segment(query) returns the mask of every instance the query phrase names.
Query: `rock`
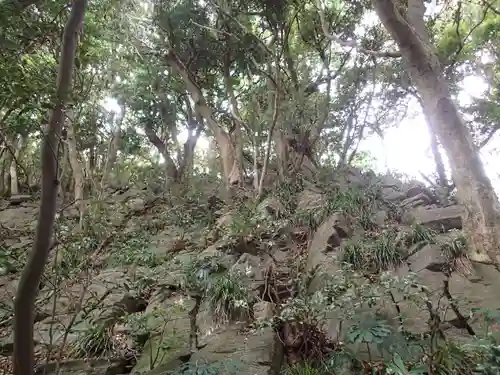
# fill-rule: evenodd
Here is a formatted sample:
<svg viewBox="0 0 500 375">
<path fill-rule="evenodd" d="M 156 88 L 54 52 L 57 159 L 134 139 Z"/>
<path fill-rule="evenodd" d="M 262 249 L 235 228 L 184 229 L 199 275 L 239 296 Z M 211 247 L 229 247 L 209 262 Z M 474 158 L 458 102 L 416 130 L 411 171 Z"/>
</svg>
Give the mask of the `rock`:
<svg viewBox="0 0 500 375">
<path fill-rule="evenodd" d="M 0 222 L 4 225 L 9 228 L 22 228 L 26 230 L 33 230 L 36 228 L 38 215 L 38 207 L 29 207 L 19 206 L 15 208 L 10 208 L 0 211 Z"/>
<path fill-rule="evenodd" d="M 420 193 L 416 195 L 406 199 L 401 202 L 400 205 L 401 208 L 414 208 L 414 207 L 430 205 L 433 201 L 424 193 Z"/>
<path fill-rule="evenodd" d="M 406 184 L 403 184 L 403 190 L 405 191 L 406 195 L 407 198 L 411 198 L 421 194 L 432 196 L 432 195 L 427 187 L 422 183 L 418 181 L 414 180 Z"/>
<path fill-rule="evenodd" d="M 323 274 L 332 275 L 336 273 L 340 268 L 339 261 L 339 252 L 332 251 L 341 245 L 341 240 L 352 235 L 352 230 L 345 216 L 339 213 L 334 213 L 320 226 L 314 234 L 308 250 L 307 267 L 308 271 L 316 270 L 315 276 L 310 285 L 310 291 L 318 290 L 322 284 Z"/>
<path fill-rule="evenodd" d="M 18 205 L 25 202 L 32 200 L 33 197 L 30 195 L 12 195 L 9 199 L 10 205 L 13 206 Z"/>
<path fill-rule="evenodd" d="M 402 221 L 406 224 L 420 224 L 439 231 L 447 231 L 453 229 L 462 229 L 462 217 L 465 213 L 465 209 L 459 205 L 451 205 L 453 206 L 434 208 L 427 208 L 419 207 L 403 214 Z"/>
<path fill-rule="evenodd" d="M 441 272 L 447 264 L 447 261 L 442 252 L 439 245 L 426 245 L 417 252 L 408 258 L 408 263 L 410 264 L 410 268 L 412 272 L 418 272 L 424 269 L 426 269 L 432 272 Z"/>
<path fill-rule="evenodd" d="M 387 174 L 387 175 L 380 177 L 380 184 L 382 188 L 386 188 L 390 187 L 395 188 L 398 190 L 400 190 L 402 186 L 402 182 L 394 177 L 394 176 Z"/>
<path fill-rule="evenodd" d="M 133 198 L 127 201 L 127 205 L 131 210 L 135 211 L 139 211 L 144 209 L 146 203 L 144 199 L 138 198 Z"/>
<path fill-rule="evenodd" d="M 222 363 L 226 362 L 226 366 L 234 366 L 238 369 L 237 373 L 244 375 L 267 375 L 272 365 L 277 343 L 274 330 L 270 327 L 266 327 L 254 334 L 241 332 L 239 325 L 228 327 L 225 331 L 212 335 L 207 341 L 207 345 L 197 352 L 193 353 L 190 362 L 194 363 L 199 362 L 207 365 L 217 363 Z"/>
<path fill-rule="evenodd" d="M 383 210 L 376 212 L 373 216 L 373 220 L 376 225 L 380 227 L 384 227 L 388 218 L 388 214 L 387 211 Z"/>
<path fill-rule="evenodd" d="M 261 321 L 265 320 L 272 319 L 274 315 L 274 304 L 270 302 L 262 301 L 254 304 L 253 309 L 253 313 L 254 317 L 257 321 Z"/>
<path fill-rule="evenodd" d="M 307 268 L 311 270 L 321 263 L 322 254 L 332 250 L 339 246 L 340 246 L 342 238 L 348 237 L 352 234 L 352 230 L 345 216 L 339 213 L 334 213 L 323 222 L 313 236 L 312 242 L 309 247 L 308 255 Z"/>
<path fill-rule="evenodd" d="M 44 363 L 36 367 L 34 375 L 49 375 L 58 373 L 60 375 L 115 375 L 127 373 L 126 362 L 121 359 L 80 359 L 76 360 L 67 360 Z M 57 372 L 58 366 L 59 368 L 59 372 Z"/>
<path fill-rule="evenodd" d="M 262 263 L 260 258 L 254 255 L 249 254 L 245 253 L 240 256 L 237 262 L 233 266 L 231 270 L 243 276 L 254 279 L 259 280 L 263 280 L 263 274 L 261 270 Z"/>
<path fill-rule="evenodd" d="M 233 223 L 233 214 L 229 212 L 230 213 L 226 213 L 219 217 L 216 221 L 216 227 L 223 230 L 229 228 Z"/>
<path fill-rule="evenodd" d="M 380 192 L 381 194 L 382 199 L 392 202 L 394 201 L 398 201 L 403 199 L 407 196 L 406 195 L 405 193 L 400 191 L 393 187 L 382 187 Z"/>
<path fill-rule="evenodd" d="M 367 184 L 366 180 L 362 173 L 359 169 L 352 167 L 347 167 L 342 173 L 346 183 L 351 186 L 361 187 L 365 187 Z"/>
<path fill-rule="evenodd" d="M 302 211 L 312 211 L 321 210 L 325 207 L 326 199 L 324 195 L 320 192 L 310 189 L 303 190 L 298 196 L 297 210 Z"/>
<path fill-rule="evenodd" d="M 232 266 L 231 271 L 236 273 L 242 276 L 243 283 L 252 291 L 256 291 L 264 282 L 263 263 L 259 257 L 257 256 L 245 253 L 240 256 L 240 257 L 236 263 Z"/>
<path fill-rule="evenodd" d="M 267 217 L 271 218 L 276 219 L 280 217 L 287 211 L 284 206 L 279 200 L 274 197 L 268 197 L 258 205 L 257 210 L 263 217 Z"/>
<path fill-rule="evenodd" d="M 162 294 L 159 294 L 147 307 L 145 314 L 148 318 L 146 323 L 147 329 L 150 333 L 150 337 L 144 347 L 141 355 L 131 373 L 142 375 L 150 372 L 152 363 L 155 370 L 165 372 L 172 370 L 179 366 L 184 362 L 184 358 L 189 358 L 191 344 L 190 340 L 191 328 L 191 324 L 189 313 L 195 305 L 195 300 L 182 296 L 172 297 L 164 299 Z"/>
<path fill-rule="evenodd" d="M 449 291 L 455 301 L 457 301 L 460 312 L 467 318 L 472 310 L 477 309 L 491 313 L 496 313 L 500 312 L 500 290 L 497 283 L 489 283 L 488 280 L 498 279 L 498 272 L 493 265 L 481 264 L 474 264 L 474 268 L 479 275 L 489 275 L 482 281 L 471 282 L 466 278 L 457 273 L 453 273 L 449 280 Z M 480 335 L 486 334 L 486 325 L 482 319 L 478 319 L 471 323 L 474 330 Z"/>
</svg>

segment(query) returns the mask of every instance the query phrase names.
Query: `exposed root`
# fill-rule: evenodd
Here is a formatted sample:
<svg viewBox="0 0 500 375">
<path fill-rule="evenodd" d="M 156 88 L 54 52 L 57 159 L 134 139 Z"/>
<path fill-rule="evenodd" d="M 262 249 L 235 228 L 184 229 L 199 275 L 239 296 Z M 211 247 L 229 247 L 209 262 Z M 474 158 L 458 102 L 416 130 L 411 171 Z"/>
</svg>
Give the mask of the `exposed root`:
<svg viewBox="0 0 500 375">
<path fill-rule="evenodd" d="M 303 361 L 310 361 L 323 360 L 334 348 L 333 343 L 329 340 L 324 332 L 318 328 L 316 324 L 302 323 L 291 321 L 283 324 L 278 332 L 279 337 L 284 345 L 284 349 L 287 362 L 291 364 Z"/>
</svg>

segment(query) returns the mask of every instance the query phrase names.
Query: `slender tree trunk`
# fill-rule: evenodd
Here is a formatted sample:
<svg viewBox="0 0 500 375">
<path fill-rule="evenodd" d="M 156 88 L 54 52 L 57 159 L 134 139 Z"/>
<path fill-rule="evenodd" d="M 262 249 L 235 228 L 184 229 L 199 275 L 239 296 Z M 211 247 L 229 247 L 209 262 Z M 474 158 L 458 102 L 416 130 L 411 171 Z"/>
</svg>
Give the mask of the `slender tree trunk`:
<svg viewBox="0 0 500 375">
<path fill-rule="evenodd" d="M 409 72 L 422 100 L 424 113 L 428 115 L 433 133 L 437 135 L 447 154 L 451 166 L 452 176 L 457 188 L 457 197 L 467 210 L 464 219 L 464 230 L 469 240 L 469 257 L 472 261 L 484 263 L 493 263 L 498 267 L 500 260 L 500 210 L 497 197 L 486 174 L 477 149 L 459 111 L 452 100 L 448 85 L 445 80 L 436 54 L 426 34 L 423 22 L 423 12 L 425 8 L 422 0 L 408 0 L 407 12 L 400 11 L 394 0 L 372 0 L 373 5 L 383 24 L 397 43 L 408 66 Z"/>
<path fill-rule="evenodd" d="M 5 171 L 5 167 L 6 150 L 0 146 L 0 197 L 6 195 L 5 179 L 4 175 Z"/>
<path fill-rule="evenodd" d="M 75 205 L 79 210 L 81 215 L 84 210 L 84 193 L 85 183 L 83 166 L 79 156 L 74 125 L 74 115 L 72 111 L 68 111 L 67 132 L 67 140 L 68 152 L 69 160 L 73 174 L 74 184 L 74 193 Z"/>
<path fill-rule="evenodd" d="M 35 315 L 34 307 L 41 277 L 50 252 L 50 247 L 55 217 L 57 190 L 58 190 L 57 157 L 53 150 L 57 150 L 62 126 L 64 122 L 64 110 L 69 98 L 72 88 L 72 77 L 79 30 L 81 31 L 87 0 L 74 0 L 71 12 L 64 30 L 54 106 L 43 142 L 41 159 L 42 165 L 42 193 L 40 210 L 34 245 L 20 279 L 14 304 L 14 346 L 13 359 L 14 375 L 34 375 L 34 352 L 33 329 Z"/>
<path fill-rule="evenodd" d="M 19 135 L 17 141 L 13 144 L 14 150 L 14 155 L 13 159 L 10 164 L 11 188 L 11 195 L 17 195 L 20 193 L 19 188 L 19 182 L 17 170 L 17 163 L 20 159 L 21 153 L 24 147 L 26 139 L 23 136 Z"/>
<path fill-rule="evenodd" d="M 101 191 L 103 191 L 110 173 L 114 167 L 114 165 L 116 162 L 118 152 L 121 142 L 121 126 L 126 113 L 125 112 L 126 110 L 124 106 L 122 106 L 121 111 L 121 117 L 115 124 L 112 135 L 109 145 L 105 163 L 103 168 L 103 172 L 101 182 Z"/>
<path fill-rule="evenodd" d="M 161 139 L 154 130 L 150 124 L 146 124 L 145 129 L 145 133 L 151 143 L 155 146 L 158 151 L 163 157 L 165 161 L 165 176 L 167 184 L 168 185 L 170 181 L 177 182 L 179 178 L 179 172 L 171 156 L 166 142 Z"/>
</svg>

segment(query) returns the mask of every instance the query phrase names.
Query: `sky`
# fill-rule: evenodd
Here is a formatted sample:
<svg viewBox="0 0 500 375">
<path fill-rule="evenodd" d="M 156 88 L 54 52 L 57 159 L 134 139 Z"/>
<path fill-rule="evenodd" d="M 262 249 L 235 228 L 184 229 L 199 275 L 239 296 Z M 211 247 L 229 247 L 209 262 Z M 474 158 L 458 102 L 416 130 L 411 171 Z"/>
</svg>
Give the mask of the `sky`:
<svg viewBox="0 0 500 375">
<path fill-rule="evenodd" d="M 436 170 L 430 148 L 430 135 L 423 115 L 419 114 L 413 118 L 404 119 L 397 127 L 386 131 L 382 141 L 378 135 L 372 135 L 361 142 L 360 150 L 369 152 L 375 159 L 374 169 L 382 173 L 388 170 L 393 170 L 421 180 L 421 173 L 428 176 Z M 500 136 L 498 133 L 480 153 L 487 173 L 497 192 L 500 193 L 500 165 L 499 160 Z M 472 98 L 482 96 L 487 89 L 487 85 L 481 78 L 468 76 L 462 84 L 462 91 L 458 98 L 460 104 L 467 104 Z"/>
</svg>

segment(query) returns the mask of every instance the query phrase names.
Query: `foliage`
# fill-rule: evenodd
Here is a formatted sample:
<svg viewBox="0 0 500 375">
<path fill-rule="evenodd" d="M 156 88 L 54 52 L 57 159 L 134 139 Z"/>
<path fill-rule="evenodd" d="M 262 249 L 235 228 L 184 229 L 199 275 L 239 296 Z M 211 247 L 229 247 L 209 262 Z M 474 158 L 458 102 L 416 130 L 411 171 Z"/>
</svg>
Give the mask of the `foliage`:
<svg viewBox="0 0 500 375">
<path fill-rule="evenodd" d="M 389 229 L 377 234 L 375 238 L 367 238 L 361 241 L 351 241 L 346 243 L 343 247 L 343 253 L 342 257 L 343 261 L 351 265 L 356 269 L 360 269 L 376 271 L 387 270 L 392 268 L 400 264 L 403 258 L 404 247 L 398 232 L 392 229 Z"/>
<path fill-rule="evenodd" d="M 218 323 L 222 323 L 231 322 L 237 320 L 244 320 L 250 317 L 253 301 L 247 290 L 242 284 L 241 278 L 235 272 L 227 272 L 214 280 L 210 285 L 206 292 L 212 312 L 214 316 L 214 320 Z"/>
<path fill-rule="evenodd" d="M 72 356 L 79 358 L 98 357 L 103 357 L 107 356 L 113 352 L 115 345 L 113 337 L 111 332 L 111 328 L 104 326 L 94 324 L 81 329 L 76 340 L 72 345 L 70 351 Z"/>
<path fill-rule="evenodd" d="M 135 236 L 127 236 L 124 240 L 117 242 L 114 246 L 119 245 L 120 249 L 112 253 L 112 255 L 108 261 L 109 264 L 113 266 L 122 265 L 130 265 L 134 264 L 138 266 L 145 266 L 150 268 L 154 268 L 162 264 L 163 259 L 156 254 L 150 247 L 148 233 L 140 232 L 133 235 Z"/>
</svg>

